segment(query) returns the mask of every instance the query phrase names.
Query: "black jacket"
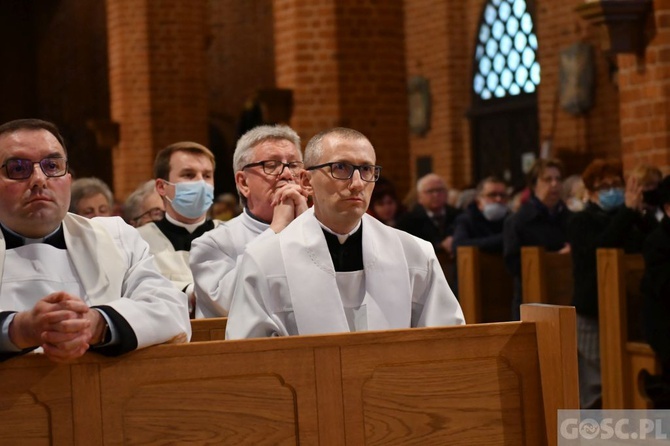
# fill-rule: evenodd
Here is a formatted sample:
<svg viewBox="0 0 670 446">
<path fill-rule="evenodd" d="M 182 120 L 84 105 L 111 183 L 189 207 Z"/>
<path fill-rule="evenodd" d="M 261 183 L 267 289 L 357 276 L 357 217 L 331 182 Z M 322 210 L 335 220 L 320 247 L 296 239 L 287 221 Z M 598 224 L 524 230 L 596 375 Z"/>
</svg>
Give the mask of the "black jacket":
<svg viewBox="0 0 670 446">
<path fill-rule="evenodd" d="M 650 345 L 659 356 L 664 365 L 670 363 L 670 219 L 666 216 L 648 237 L 644 244 L 643 251 L 645 262 L 645 273 L 643 281 L 645 333 L 647 339 Z"/>
<path fill-rule="evenodd" d="M 584 210 L 575 214 L 568 226 L 568 239 L 570 244 L 573 264 L 574 293 L 573 302 L 578 314 L 594 318 L 598 317 L 597 259 L 595 251 L 599 248 L 622 248 L 628 253 L 640 253 L 645 236 L 644 225 L 641 216 L 637 211 L 623 206 L 609 212 L 602 210 L 599 205 L 589 202 Z"/>
<path fill-rule="evenodd" d="M 457 216 L 454 224 L 453 243 L 455 253 L 458 246 L 475 246 L 480 248 L 483 252 L 498 253 L 502 253 L 503 247 L 503 230 L 504 218 L 497 221 L 490 221 L 486 219 L 478 207 L 476 203 L 471 203 L 464 212 Z"/>
<path fill-rule="evenodd" d="M 530 200 L 521 206 L 517 212 L 511 215 L 505 220 L 503 234 L 504 259 L 507 270 L 516 277 L 520 276 L 521 268 L 520 264 L 521 246 L 540 246 L 551 252 L 561 250 L 567 241 L 567 232 L 568 220 L 572 214 L 561 201 L 553 215 L 546 206 L 533 195 Z"/>
<path fill-rule="evenodd" d="M 462 212 L 458 209 L 448 205 L 444 206 L 444 219 L 441 225 L 437 226 L 429 216 L 421 205 L 416 205 L 412 211 L 401 216 L 397 223 L 397 228 L 432 243 L 436 251 L 441 251 L 441 242 L 447 237 L 453 235 L 455 218 Z"/>
</svg>

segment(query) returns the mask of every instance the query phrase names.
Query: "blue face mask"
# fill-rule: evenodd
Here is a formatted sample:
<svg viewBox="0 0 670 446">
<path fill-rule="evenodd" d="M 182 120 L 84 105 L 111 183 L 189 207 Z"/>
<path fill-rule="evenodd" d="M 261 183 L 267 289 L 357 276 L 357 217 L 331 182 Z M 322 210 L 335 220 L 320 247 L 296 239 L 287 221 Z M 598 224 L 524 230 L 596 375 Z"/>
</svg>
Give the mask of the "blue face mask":
<svg viewBox="0 0 670 446">
<path fill-rule="evenodd" d="M 619 188 L 610 188 L 612 189 L 603 190 L 598 192 L 598 195 L 600 206 L 604 211 L 610 211 L 624 204 L 625 199 L 623 189 Z"/>
<path fill-rule="evenodd" d="M 171 183 L 167 181 L 165 182 L 175 186 L 175 195 L 172 200 L 168 199 L 175 211 L 185 217 L 193 219 L 203 216 L 211 206 L 213 202 L 214 192 L 213 186 L 202 180 L 199 181 Z"/>
</svg>

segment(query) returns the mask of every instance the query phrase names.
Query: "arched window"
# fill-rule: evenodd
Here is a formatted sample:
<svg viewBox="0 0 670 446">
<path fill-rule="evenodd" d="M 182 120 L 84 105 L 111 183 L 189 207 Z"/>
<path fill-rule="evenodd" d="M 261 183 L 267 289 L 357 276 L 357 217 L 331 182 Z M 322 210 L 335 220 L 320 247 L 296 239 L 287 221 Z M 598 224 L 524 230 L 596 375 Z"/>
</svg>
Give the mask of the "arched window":
<svg viewBox="0 0 670 446">
<path fill-rule="evenodd" d="M 473 87 L 475 95 L 483 100 L 519 95 L 523 93 L 534 93 L 540 82 L 540 67 L 536 57 L 538 45 L 531 16 L 526 5 L 526 0 L 489 0 L 483 11 L 475 52 L 475 74 L 473 80 Z"/>
</svg>

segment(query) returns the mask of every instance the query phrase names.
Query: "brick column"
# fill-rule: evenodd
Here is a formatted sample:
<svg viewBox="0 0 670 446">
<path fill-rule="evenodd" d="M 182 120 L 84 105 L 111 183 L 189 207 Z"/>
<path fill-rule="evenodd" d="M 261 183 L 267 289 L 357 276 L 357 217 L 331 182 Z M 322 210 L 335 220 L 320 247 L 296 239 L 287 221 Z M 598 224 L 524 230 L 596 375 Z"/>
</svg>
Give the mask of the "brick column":
<svg viewBox="0 0 670 446">
<path fill-rule="evenodd" d="M 193 140 L 207 145 L 207 94 L 205 48 L 206 24 L 206 2 L 202 0 L 107 0 L 109 71 L 111 114 L 112 120 L 120 123 L 120 142 L 113 153 L 115 191 L 120 199 L 124 198 L 140 183 L 152 177 L 152 165 L 156 152 L 170 143 L 180 140 Z"/>
<path fill-rule="evenodd" d="M 410 150 L 413 160 L 420 156 L 432 156 L 433 164 L 433 171 L 444 177 L 448 184 L 455 187 L 461 187 L 471 182 L 472 162 L 471 151 L 467 139 L 469 124 L 465 116 L 469 105 L 471 86 L 471 37 L 463 38 L 468 34 L 465 9 L 467 2 L 427 2 L 405 1 L 405 25 L 406 35 L 407 69 L 409 76 L 423 76 L 429 80 L 431 97 L 431 128 L 424 136 L 411 135 L 410 140 Z M 479 14 L 481 6 L 477 5 L 475 16 Z M 413 165 L 412 174 L 417 169 Z"/>
<path fill-rule="evenodd" d="M 622 149 L 622 156 L 626 172 L 642 162 L 657 166 L 667 173 L 670 169 L 670 85 L 668 81 L 670 77 L 670 0 L 655 0 L 654 8 L 655 35 L 647 47 L 643 58 L 639 58 L 634 55 L 618 55 L 620 96 L 620 113 Z"/>
<path fill-rule="evenodd" d="M 378 162 L 384 167 L 383 174 L 395 182 L 401 195 L 408 186 L 409 161 L 406 80 L 404 53 L 403 2 L 364 3 L 354 0 L 274 0 L 276 77 L 278 87 L 294 89 L 294 107 L 292 125 L 306 141 L 316 133 L 326 128 L 338 125 L 357 129 L 368 136 L 376 149 Z"/>
</svg>

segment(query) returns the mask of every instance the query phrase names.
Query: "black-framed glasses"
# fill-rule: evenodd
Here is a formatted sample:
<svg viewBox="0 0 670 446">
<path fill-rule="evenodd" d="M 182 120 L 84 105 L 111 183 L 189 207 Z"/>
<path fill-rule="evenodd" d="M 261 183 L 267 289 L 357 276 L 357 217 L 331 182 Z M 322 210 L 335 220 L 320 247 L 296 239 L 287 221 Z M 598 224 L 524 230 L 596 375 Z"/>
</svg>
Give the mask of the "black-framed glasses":
<svg viewBox="0 0 670 446">
<path fill-rule="evenodd" d="M 162 220 L 165 214 L 164 210 L 157 207 L 154 207 L 136 217 L 130 219 L 133 222 L 139 223 L 144 217 L 149 216 L 152 221 L 157 221 Z"/>
<path fill-rule="evenodd" d="M 26 159 L 8 159 L 0 168 L 5 168 L 7 177 L 14 180 L 18 180 L 27 179 L 31 177 L 33 173 L 35 164 L 39 164 L 41 169 L 45 176 L 50 177 L 60 177 L 65 175 L 68 171 L 68 163 L 66 159 L 62 157 L 48 157 L 36 162 Z"/>
<path fill-rule="evenodd" d="M 277 160 L 265 160 L 261 161 L 252 163 L 243 166 L 242 170 L 252 167 L 261 166 L 265 174 L 278 176 L 282 174 L 285 168 L 288 168 L 290 172 L 293 176 L 297 176 L 303 168 L 303 163 L 300 161 L 292 161 L 284 163 L 284 162 Z"/>
<path fill-rule="evenodd" d="M 355 165 L 350 163 L 340 162 L 331 162 L 309 167 L 305 170 L 313 170 L 325 167 L 330 167 L 330 172 L 332 177 L 339 180 L 347 180 L 352 178 L 354 171 L 358 170 L 362 180 L 368 182 L 375 182 L 379 179 L 382 167 L 381 166 L 368 164 L 366 165 Z"/>
</svg>

